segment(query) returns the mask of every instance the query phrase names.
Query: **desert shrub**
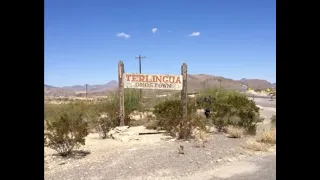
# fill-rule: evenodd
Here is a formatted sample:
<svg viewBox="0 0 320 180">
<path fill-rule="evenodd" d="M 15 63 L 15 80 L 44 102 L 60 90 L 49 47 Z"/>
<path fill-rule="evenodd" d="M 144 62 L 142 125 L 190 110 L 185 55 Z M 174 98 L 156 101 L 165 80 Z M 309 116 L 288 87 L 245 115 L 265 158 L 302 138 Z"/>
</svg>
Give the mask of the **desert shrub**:
<svg viewBox="0 0 320 180">
<path fill-rule="evenodd" d="M 272 129 L 263 132 L 257 136 L 257 142 L 265 143 L 270 144 L 276 144 L 276 129 L 272 128 Z"/>
<path fill-rule="evenodd" d="M 272 146 L 276 144 L 276 129 L 274 128 L 270 128 L 272 129 L 263 132 L 254 138 L 251 138 L 247 140 L 243 146 L 244 148 L 249 149 L 255 151 L 268 151 Z"/>
<path fill-rule="evenodd" d="M 242 143 L 242 147 L 253 151 L 268 151 L 268 149 L 272 146 L 269 144 L 259 142 L 258 143 L 255 139 L 252 138 L 248 139 L 243 145 Z"/>
<path fill-rule="evenodd" d="M 181 101 L 179 100 L 167 100 L 156 105 L 153 112 L 156 116 L 158 121 L 158 125 L 170 133 L 174 136 L 179 136 L 176 138 L 181 139 L 187 139 L 191 137 L 193 128 L 198 127 L 202 129 L 205 129 L 205 122 L 201 118 L 196 116 L 196 108 L 192 102 L 189 102 L 187 107 L 188 109 L 188 114 L 186 118 L 182 118 L 182 110 Z"/>
<path fill-rule="evenodd" d="M 275 128 L 276 126 L 276 115 L 273 115 L 271 118 L 271 123 Z"/>
<path fill-rule="evenodd" d="M 106 101 L 95 103 L 95 104 L 91 106 L 91 110 L 89 110 L 90 116 L 89 114 L 90 120 L 90 128 L 95 129 L 97 133 L 98 132 L 100 137 L 103 139 L 107 138 L 107 133 L 113 128 L 119 125 L 117 113 L 118 109 L 117 104 L 112 100 L 106 100 Z"/>
<path fill-rule="evenodd" d="M 59 105 L 55 104 L 51 104 L 47 103 L 45 104 L 44 105 L 44 119 L 48 119 L 46 118 L 54 116 L 57 112 L 58 111 L 56 111 Z"/>
<path fill-rule="evenodd" d="M 260 88 L 253 90 L 256 92 L 262 92 L 262 89 L 258 89 Z"/>
<path fill-rule="evenodd" d="M 158 127 L 159 121 L 155 120 L 151 120 L 147 122 L 145 126 L 146 126 L 146 129 L 152 129 L 156 130 Z"/>
<path fill-rule="evenodd" d="M 229 125 L 229 126 L 226 127 L 226 131 L 228 134 L 230 138 L 240 138 L 242 137 L 244 133 L 244 129 L 242 128 Z"/>
<path fill-rule="evenodd" d="M 97 125 L 98 123 L 97 129 L 99 134 L 102 139 L 108 138 L 107 137 L 107 135 L 110 130 L 115 127 L 116 127 L 115 124 L 116 124 L 115 120 L 117 120 L 117 118 L 105 117 L 101 117 L 97 119 Z"/>
<path fill-rule="evenodd" d="M 197 95 L 196 98 L 198 108 L 206 108 L 211 107 L 212 104 L 215 100 L 216 95 L 219 94 L 219 89 L 213 88 L 207 88 L 209 89 L 205 89 L 202 93 L 201 91 L 201 95 Z"/>
<path fill-rule="evenodd" d="M 210 108 L 212 112 L 211 116 L 213 123 L 219 131 L 224 131 L 226 126 L 231 125 L 241 127 L 245 129 L 246 133 L 251 134 L 255 134 L 256 130 L 256 123 L 263 121 L 260 117 L 259 110 L 254 101 L 250 100 L 245 96 L 237 92 L 233 91 L 225 91 L 211 90 L 209 91 L 205 91 L 201 96 L 211 97 L 210 103 L 206 103 L 204 108 Z"/>
<path fill-rule="evenodd" d="M 94 104 L 89 112 L 91 112 L 90 116 L 91 122 L 90 120 L 91 127 L 95 129 L 99 134 L 102 139 L 108 138 L 107 137 L 107 133 L 113 128 L 120 125 L 120 120 L 118 116 L 119 108 L 119 98 L 118 94 L 114 93 L 116 94 L 111 94 L 108 99 L 104 99 Z M 130 119 L 129 114 L 135 110 L 139 108 L 140 97 L 139 96 L 139 91 L 127 89 L 125 89 L 125 104 L 124 102 L 125 108 L 125 125 L 130 125 Z"/>
<path fill-rule="evenodd" d="M 47 131 L 45 134 L 45 144 L 50 148 L 54 149 L 60 154 L 64 156 L 69 154 L 73 149 L 85 144 L 85 138 L 88 134 L 88 124 L 86 120 L 85 121 L 87 107 L 84 103 L 76 102 L 77 103 L 72 103 L 60 105 L 56 107 L 55 111 L 51 116 L 46 118 L 47 127 Z"/>
</svg>

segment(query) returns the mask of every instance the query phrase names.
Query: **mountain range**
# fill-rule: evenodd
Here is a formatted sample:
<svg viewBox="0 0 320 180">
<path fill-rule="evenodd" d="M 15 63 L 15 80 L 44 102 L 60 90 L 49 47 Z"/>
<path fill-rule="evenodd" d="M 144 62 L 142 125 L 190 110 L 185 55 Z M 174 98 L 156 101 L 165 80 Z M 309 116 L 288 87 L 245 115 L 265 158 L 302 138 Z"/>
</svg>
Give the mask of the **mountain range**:
<svg viewBox="0 0 320 180">
<path fill-rule="evenodd" d="M 244 85 L 252 89 L 258 89 L 275 88 L 277 83 L 271 83 L 266 80 L 258 79 L 246 79 L 244 78 L 240 80 L 235 80 L 226 78 L 218 76 L 203 74 L 192 75 L 188 74 L 187 86 L 188 92 L 194 92 L 210 87 L 220 87 L 220 82 L 222 87 L 225 89 L 231 89 L 238 90 L 242 89 Z M 44 84 L 44 91 L 45 95 L 52 95 L 75 96 L 85 96 L 86 89 L 86 85 L 79 85 L 60 87 L 56 87 L 49 85 Z M 115 91 L 118 86 L 118 81 L 113 80 L 105 84 L 97 85 L 87 85 L 87 90 L 88 94 L 95 95 L 100 95 L 104 94 L 109 91 Z"/>
</svg>

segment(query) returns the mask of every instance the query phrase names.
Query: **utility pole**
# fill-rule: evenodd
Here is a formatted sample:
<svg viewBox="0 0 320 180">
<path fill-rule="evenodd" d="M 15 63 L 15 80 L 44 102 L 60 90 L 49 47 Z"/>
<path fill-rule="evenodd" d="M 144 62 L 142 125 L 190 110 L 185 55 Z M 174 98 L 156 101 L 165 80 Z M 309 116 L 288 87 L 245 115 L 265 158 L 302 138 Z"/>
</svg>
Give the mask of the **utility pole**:
<svg viewBox="0 0 320 180">
<path fill-rule="evenodd" d="M 88 88 L 88 84 L 85 85 L 86 89 L 86 100 L 87 98 L 87 94 Z"/>
<path fill-rule="evenodd" d="M 137 58 L 136 56 L 135 59 L 139 59 L 139 74 L 141 74 L 141 59 L 146 58 L 144 55 L 143 58 L 140 54 Z M 140 99 L 142 96 L 142 91 L 141 88 L 139 93 Z"/>
</svg>

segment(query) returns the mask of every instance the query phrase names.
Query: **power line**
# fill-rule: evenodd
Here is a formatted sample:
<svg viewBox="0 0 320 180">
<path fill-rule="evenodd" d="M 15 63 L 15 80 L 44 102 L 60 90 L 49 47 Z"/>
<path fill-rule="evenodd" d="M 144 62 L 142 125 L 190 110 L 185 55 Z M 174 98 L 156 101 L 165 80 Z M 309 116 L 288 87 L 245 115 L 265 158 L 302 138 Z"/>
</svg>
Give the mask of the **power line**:
<svg viewBox="0 0 320 180">
<path fill-rule="evenodd" d="M 146 58 L 144 55 L 143 58 L 140 54 L 137 58 L 136 56 L 135 59 L 139 59 L 139 72 L 141 75 L 141 59 Z M 142 92 L 141 88 L 139 92 L 140 98 L 142 97 Z"/>
</svg>

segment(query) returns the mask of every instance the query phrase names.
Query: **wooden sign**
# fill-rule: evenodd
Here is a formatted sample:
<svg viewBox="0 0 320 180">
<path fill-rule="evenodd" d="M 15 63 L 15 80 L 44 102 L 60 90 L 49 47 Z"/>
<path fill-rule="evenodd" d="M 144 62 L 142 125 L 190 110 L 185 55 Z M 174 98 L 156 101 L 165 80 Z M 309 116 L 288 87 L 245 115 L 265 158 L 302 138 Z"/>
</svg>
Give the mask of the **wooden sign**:
<svg viewBox="0 0 320 180">
<path fill-rule="evenodd" d="M 124 122 L 125 117 L 124 96 L 124 88 L 145 89 L 171 90 L 181 90 L 181 97 L 182 115 L 184 120 L 186 120 L 188 112 L 187 111 L 187 64 L 183 63 L 181 67 L 181 75 L 165 75 L 147 74 L 125 73 L 124 69 L 124 65 L 122 61 L 119 61 L 118 66 L 118 83 L 119 107 L 118 114 L 120 122 L 120 126 L 125 126 L 125 120 Z"/>
<path fill-rule="evenodd" d="M 182 90 L 183 86 L 183 76 L 181 75 L 168 75 L 162 74 L 164 75 L 148 74 L 144 74 L 128 73 L 124 73 L 123 76 L 123 80 L 124 88 L 145 89 L 149 89 L 170 90 Z"/>
</svg>

